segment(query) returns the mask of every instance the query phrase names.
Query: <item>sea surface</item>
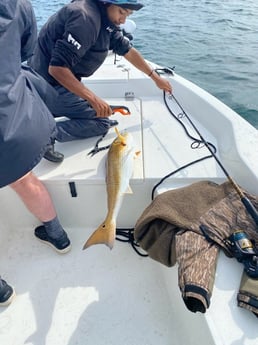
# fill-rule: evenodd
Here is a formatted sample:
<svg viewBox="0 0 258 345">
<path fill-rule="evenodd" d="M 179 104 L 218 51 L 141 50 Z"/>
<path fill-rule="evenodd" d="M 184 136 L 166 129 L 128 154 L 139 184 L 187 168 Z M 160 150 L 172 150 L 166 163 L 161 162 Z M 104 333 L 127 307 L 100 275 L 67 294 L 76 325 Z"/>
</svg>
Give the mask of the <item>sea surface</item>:
<svg viewBox="0 0 258 345">
<path fill-rule="evenodd" d="M 142 54 L 145 58 L 164 66 L 175 67 L 175 72 L 190 80 L 215 96 L 238 113 L 258 129 L 258 0 L 141 0 L 146 5 L 143 9 L 133 14 L 130 18 L 135 21 L 137 28 L 134 34 L 133 44 Z M 50 16 L 68 1 L 53 0 L 49 1 L 41 0 L 31 0 L 35 11 L 39 29 Z"/>
</svg>

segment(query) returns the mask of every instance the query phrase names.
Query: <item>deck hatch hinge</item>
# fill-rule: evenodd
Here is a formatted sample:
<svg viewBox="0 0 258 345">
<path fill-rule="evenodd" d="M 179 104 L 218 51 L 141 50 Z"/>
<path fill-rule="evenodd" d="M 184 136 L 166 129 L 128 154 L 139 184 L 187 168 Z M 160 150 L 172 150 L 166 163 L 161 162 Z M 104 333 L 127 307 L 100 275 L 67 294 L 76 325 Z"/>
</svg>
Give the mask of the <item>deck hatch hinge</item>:
<svg viewBox="0 0 258 345">
<path fill-rule="evenodd" d="M 134 100 L 135 96 L 134 92 L 132 91 L 128 91 L 126 92 L 125 93 L 125 100 Z"/>
</svg>

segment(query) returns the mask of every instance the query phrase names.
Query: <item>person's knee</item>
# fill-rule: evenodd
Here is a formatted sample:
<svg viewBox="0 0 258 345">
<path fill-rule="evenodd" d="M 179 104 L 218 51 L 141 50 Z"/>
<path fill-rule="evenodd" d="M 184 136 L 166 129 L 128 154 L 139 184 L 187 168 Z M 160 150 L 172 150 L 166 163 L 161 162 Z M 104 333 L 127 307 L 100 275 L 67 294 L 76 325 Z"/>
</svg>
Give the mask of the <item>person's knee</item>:
<svg viewBox="0 0 258 345">
<path fill-rule="evenodd" d="M 33 175 L 31 171 L 29 172 L 20 178 L 9 185 L 10 187 L 16 191 L 21 190 L 19 189 L 25 188 L 30 182 L 31 184 L 32 178 L 33 180 Z"/>
<path fill-rule="evenodd" d="M 63 121 L 57 122 L 57 129 L 58 131 L 56 136 L 56 140 L 60 142 L 65 142 L 75 140 L 88 138 L 102 135 L 107 133 L 110 128 L 110 122 L 109 118 L 95 118 L 91 120 L 87 119 L 74 119 Z"/>
</svg>

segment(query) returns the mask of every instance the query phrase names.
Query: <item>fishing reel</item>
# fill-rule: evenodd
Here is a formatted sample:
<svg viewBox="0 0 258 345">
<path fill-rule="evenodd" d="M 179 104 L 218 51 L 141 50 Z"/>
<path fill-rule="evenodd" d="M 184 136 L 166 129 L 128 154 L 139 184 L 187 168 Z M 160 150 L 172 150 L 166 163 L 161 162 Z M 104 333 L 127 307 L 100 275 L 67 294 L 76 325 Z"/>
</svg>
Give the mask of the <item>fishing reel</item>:
<svg viewBox="0 0 258 345">
<path fill-rule="evenodd" d="M 244 265 L 244 270 L 248 276 L 254 279 L 258 279 L 258 249 L 253 242 L 244 231 L 240 230 L 235 230 L 229 237 L 225 239 L 225 243 L 232 254 L 238 261 Z"/>
</svg>

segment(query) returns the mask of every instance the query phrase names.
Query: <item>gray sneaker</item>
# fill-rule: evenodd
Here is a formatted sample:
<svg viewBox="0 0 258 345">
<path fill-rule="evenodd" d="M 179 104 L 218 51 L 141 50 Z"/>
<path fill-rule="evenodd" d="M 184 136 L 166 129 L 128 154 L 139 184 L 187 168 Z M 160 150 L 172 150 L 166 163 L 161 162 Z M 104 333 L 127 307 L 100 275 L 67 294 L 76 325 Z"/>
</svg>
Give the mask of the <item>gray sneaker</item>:
<svg viewBox="0 0 258 345">
<path fill-rule="evenodd" d="M 47 244 L 57 251 L 58 253 L 63 254 L 64 254 L 70 251 L 71 247 L 71 244 L 69 239 L 66 233 L 64 232 L 62 236 L 56 239 L 51 238 L 47 233 L 44 226 L 42 225 L 40 226 L 38 226 L 34 231 L 34 233 L 37 239 L 46 244 Z"/>
<path fill-rule="evenodd" d="M 10 304 L 15 296 L 15 292 L 13 288 L 9 285 L 6 282 L 6 281 L 0 278 L 0 306 L 6 306 Z"/>
</svg>

